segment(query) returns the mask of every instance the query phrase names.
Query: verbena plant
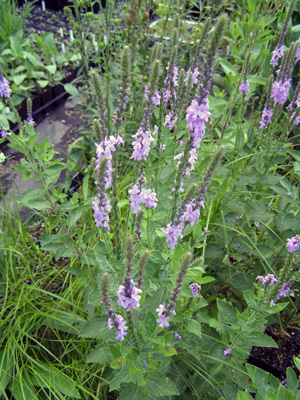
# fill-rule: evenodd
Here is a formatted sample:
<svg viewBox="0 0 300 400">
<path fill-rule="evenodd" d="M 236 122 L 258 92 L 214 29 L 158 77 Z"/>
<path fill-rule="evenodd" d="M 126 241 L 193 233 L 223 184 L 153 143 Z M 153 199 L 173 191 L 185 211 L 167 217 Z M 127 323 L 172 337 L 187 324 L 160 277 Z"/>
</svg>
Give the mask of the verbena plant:
<svg viewBox="0 0 300 400">
<path fill-rule="evenodd" d="M 285 307 L 293 313 L 297 304 L 288 294 L 298 294 L 297 254 L 300 244 L 299 233 L 298 152 L 292 145 L 294 132 L 299 121 L 298 86 L 288 102 L 292 72 L 299 59 L 298 42 L 293 42 L 288 49 L 283 46 L 294 3 L 290 5 L 272 56 L 267 47 L 272 37 L 268 15 L 262 2 L 250 2 L 249 9 L 255 15 L 248 15 L 238 22 L 232 21 L 224 13 L 215 22 L 208 18 L 201 24 L 201 35 L 192 48 L 189 62 L 177 52 L 181 45 L 178 40 L 180 19 L 175 19 L 166 65 L 163 45 L 157 42 L 149 55 L 150 66 L 141 101 L 132 80 L 132 49 L 125 45 L 120 56 L 117 96 L 110 97 L 110 78 L 102 79 L 96 71 L 90 71 L 90 84 L 95 118 L 89 135 L 95 142 L 94 157 L 86 168 L 82 186 L 78 193 L 70 194 L 68 185 L 63 188 L 56 183 L 62 170 L 74 171 L 78 160 L 72 153 L 66 162 L 57 158 L 48 138 L 38 144 L 29 100 L 27 122 L 19 121 L 20 136 L 1 131 L 10 145 L 24 154 L 22 165 L 16 167 L 24 176 L 40 182 L 40 188 L 23 193 L 19 203 L 41 213 L 45 231 L 41 236 L 42 250 L 54 255 L 57 262 L 62 256 L 72 260 L 66 271 L 78 278 L 78 286 L 82 286 L 84 310 L 88 313 L 86 324 L 79 308 L 55 318 L 50 307 L 49 319 L 39 324 L 71 333 L 80 333 L 69 342 L 91 339 L 99 341 L 86 357 L 88 362 L 100 369 L 98 390 L 88 384 L 89 391 L 108 397 L 107 390 L 120 399 L 193 398 L 204 399 L 251 399 L 254 392 L 257 399 L 297 398 L 297 378 L 292 370 L 287 371 L 288 387 L 247 363 L 252 346 L 277 347 L 275 341 L 264 333 L 266 325 Z M 31 380 L 30 388 L 43 398 L 54 391 L 49 383 L 42 396 L 37 378 Z M 1 94 L 11 105 L 9 82 L 1 75 Z M 66 393 L 58 385 L 55 390 L 69 397 L 84 396 L 84 385 L 81 381 L 80 390 Z M 7 246 L 3 248 L 3 258 L 11 257 L 11 252 Z M 7 277 L 16 272 L 12 269 L 2 274 Z M 5 376 L 6 390 L 11 382 Z M 230 48 L 226 57 L 224 43 Z M 44 376 L 38 369 L 37 376 Z M 38 256 L 43 257 L 37 247 Z"/>
</svg>

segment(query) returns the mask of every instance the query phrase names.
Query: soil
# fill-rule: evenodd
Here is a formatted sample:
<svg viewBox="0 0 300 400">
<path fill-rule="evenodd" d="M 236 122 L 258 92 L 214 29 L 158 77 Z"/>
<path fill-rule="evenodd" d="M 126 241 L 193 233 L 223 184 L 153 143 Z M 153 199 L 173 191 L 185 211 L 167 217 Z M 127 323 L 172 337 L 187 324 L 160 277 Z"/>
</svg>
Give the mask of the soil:
<svg viewBox="0 0 300 400">
<path fill-rule="evenodd" d="M 300 325 L 292 322 L 285 330 L 282 330 L 278 324 L 271 325 L 266 328 L 265 333 L 270 336 L 276 341 L 278 348 L 253 347 L 252 349 L 251 356 L 254 357 L 253 364 L 258 366 L 259 362 L 261 361 L 269 366 L 270 368 L 269 372 L 277 374 L 279 376 L 285 373 L 287 368 L 290 367 L 295 371 L 299 378 L 300 373 L 295 366 L 293 359 L 294 356 L 298 357 L 300 354 L 300 347 L 297 343 Z M 282 318 L 286 318 L 285 314 Z"/>
</svg>

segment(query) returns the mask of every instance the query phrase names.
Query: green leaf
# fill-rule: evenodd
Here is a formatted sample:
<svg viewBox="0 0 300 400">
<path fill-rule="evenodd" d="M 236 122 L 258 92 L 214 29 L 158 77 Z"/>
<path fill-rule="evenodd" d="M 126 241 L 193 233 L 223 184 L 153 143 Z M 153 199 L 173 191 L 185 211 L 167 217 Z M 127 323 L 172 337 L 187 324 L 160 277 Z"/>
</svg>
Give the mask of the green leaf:
<svg viewBox="0 0 300 400">
<path fill-rule="evenodd" d="M 231 63 L 229 63 L 226 59 L 222 59 L 220 62 L 220 64 L 223 69 L 225 73 L 225 74 L 229 76 L 230 74 L 234 76 L 237 75 L 237 72 Z"/>
<path fill-rule="evenodd" d="M 37 82 L 41 88 L 45 88 L 49 83 L 49 81 L 47 80 L 37 80 Z"/>
<path fill-rule="evenodd" d="M 108 364 L 112 362 L 113 360 L 108 345 L 100 344 L 88 354 L 87 361 L 89 363 L 98 363 L 102 365 Z"/>
<path fill-rule="evenodd" d="M 224 299 L 224 300 L 217 299 L 217 304 L 219 312 L 219 321 L 227 325 L 235 325 L 238 323 L 235 309 L 234 308 L 231 304 Z"/>
<path fill-rule="evenodd" d="M 116 390 L 117 390 L 120 388 L 121 384 L 127 382 L 127 383 L 134 382 L 135 382 L 136 378 L 128 372 L 128 368 L 126 367 L 122 367 L 122 368 L 116 375 L 112 380 L 109 385 L 111 391 Z"/>
<path fill-rule="evenodd" d="M 80 331 L 79 336 L 82 337 L 97 339 L 105 339 L 114 338 L 114 333 L 108 329 L 108 317 L 106 316 L 98 316 L 93 320 L 88 322 L 84 325 Z M 99 305 L 100 303 L 100 298 L 99 300 Z"/>
<path fill-rule="evenodd" d="M 42 363 L 42 368 L 35 374 L 31 376 L 31 380 L 34 386 L 45 388 L 49 388 L 50 392 L 60 392 L 65 395 L 69 396 L 76 399 L 82 399 L 76 387 L 74 382 L 62 372 L 55 368 Z"/>
<path fill-rule="evenodd" d="M 298 369 L 299 372 L 300 370 L 300 358 L 298 357 L 293 357 L 293 360 L 297 369 Z"/>
<path fill-rule="evenodd" d="M 14 75 L 12 78 L 13 82 L 17 84 L 15 85 L 19 85 L 23 82 L 27 75 L 26 74 L 23 74 L 19 75 Z"/>
<path fill-rule="evenodd" d="M 205 257 L 210 258 L 217 258 L 224 257 L 224 251 L 220 247 L 215 244 L 208 244 L 205 248 Z"/>
<path fill-rule="evenodd" d="M 197 321 L 192 319 L 187 321 L 186 326 L 185 326 L 187 331 L 195 334 L 200 337 L 201 337 L 201 324 Z"/>
<path fill-rule="evenodd" d="M 6 349 L 5 348 L 0 350 L 0 394 L 4 395 L 5 390 L 8 385 L 11 381 L 13 364 L 13 360 L 10 359 L 11 355 L 9 354 L 8 353 Z"/>
<path fill-rule="evenodd" d="M 298 229 L 299 227 L 299 222 L 298 222 L 296 217 L 293 214 L 284 212 L 282 210 L 276 219 L 276 224 L 277 228 L 279 231 L 281 233 L 289 229 L 294 230 Z"/>
<path fill-rule="evenodd" d="M 166 396 L 178 395 L 179 394 L 175 385 L 168 377 L 164 377 L 160 375 L 156 374 L 148 376 L 147 379 L 147 383 L 146 388 L 151 395 L 155 397 Z"/>
<path fill-rule="evenodd" d="M 177 354 L 177 352 L 175 348 L 171 348 L 167 349 L 167 350 L 163 352 L 163 356 L 168 357 L 172 357 L 172 356 Z"/>
<path fill-rule="evenodd" d="M 294 370 L 290 367 L 288 367 L 286 372 L 288 387 L 291 391 L 295 393 L 297 391 L 298 387 L 298 383 L 297 376 Z"/>
<path fill-rule="evenodd" d="M 47 210 L 52 208 L 48 202 L 49 201 L 44 200 L 45 196 L 45 191 L 41 189 L 32 189 L 34 190 L 29 190 L 21 194 L 20 199 L 20 203 L 32 209 L 35 209 L 40 211 L 43 210 Z"/>
<path fill-rule="evenodd" d="M 80 93 L 79 92 L 75 86 L 69 83 L 67 84 L 65 84 L 64 87 L 65 91 L 73 96 L 73 97 L 78 98 L 80 97 Z"/>
<path fill-rule="evenodd" d="M 47 65 L 49 66 L 45 66 L 45 67 L 50 74 L 54 74 L 55 73 L 57 68 L 56 65 Z"/>
<path fill-rule="evenodd" d="M 283 386 L 284 385 L 281 385 L 277 394 L 277 400 L 295 400 L 295 399 L 291 391 Z"/>
<path fill-rule="evenodd" d="M 23 52 L 21 44 L 14 36 L 10 36 L 10 43 L 13 53 L 13 54 L 17 59 L 18 57 L 22 58 L 22 54 Z"/>
</svg>

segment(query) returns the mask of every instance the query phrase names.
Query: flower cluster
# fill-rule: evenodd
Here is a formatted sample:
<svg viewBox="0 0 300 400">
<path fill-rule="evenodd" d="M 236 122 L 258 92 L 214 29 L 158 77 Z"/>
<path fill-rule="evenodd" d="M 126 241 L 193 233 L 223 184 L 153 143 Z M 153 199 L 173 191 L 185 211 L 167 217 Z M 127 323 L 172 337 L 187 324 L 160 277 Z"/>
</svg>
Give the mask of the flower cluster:
<svg viewBox="0 0 300 400">
<path fill-rule="evenodd" d="M 95 144 L 96 148 L 96 165 L 95 170 L 97 179 L 95 182 L 97 186 L 97 195 L 92 203 L 93 207 L 95 223 L 97 227 L 109 228 L 109 214 L 111 210 L 111 207 L 109 199 L 107 195 L 106 190 L 111 187 L 112 183 L 112 152 L 115 152 L 120 144 L 125 144 L 121 136 L 116 137 L 111 135 L 108 139 L 107 137 L 98 144 Z"/>
<path fill-rule="evenodd" d="M 126 322 L 122 316 L 117 314 L 115 314 L 113 313 L 111 318 L 108 319 L 108 327 L 111 331 L 114 328 L 116 328 L 116 340 L 121 340 L 121 341 L 125 340 L 125 337 L 127 334 L 128 327 L 126 326 Z"/>
<path fill-rule="evenodd" d="M 282 105 L 286 102 L 289 92 L 291 86 L 290 79 L 285 79 L 287 80 L 277 80 L 273 83 L 271 95 L 271 98 L 273 98 L 275 106 L 277 104 L 282 104 Z"/>
<path fill-rule="evenodd" d="M 271 60 L 270 62 L 273 67 L 276 67 L 278 64 L 278 60 L 283 57 L 284 53 L 284 46 L 277 45 L 276 49 L 273 51 Z"/>
<path fill-rule="evenodd" d="M 10 135 L 11 133 L 7 131 L 3 130 L 0 132 L 1 138 L 4 138 Z"/>
<path fill-rule="evenodd" d="M 132 158 L 138 161 L 146 160 L 149 154 L 151 143 L 155 140 L 152 136 L 150 128 L 145 130 L 143 127 L 140 127 L 137 132 L 133 137 L 135 139 L 132 144 L 133 145 L 133 149 Z M 152 133 L 154 134 L 157 132 L 155 131 Z"/>
<path fill-rule="evenodd" d="M 120 284 L 117 294 L 118 299 L 117 303 L 127 310 L 129 310 L 132 308 L 136 308 L 140 307 L 140 302 L 142 290 L 136 287 L 136 283 L 130 278 L 129 277 L 128 284 L 127 286 L 125 280 L 121 286 Z"/>
<path fill-rule="evenodd" d="M 270 122 L 271 124 L 271 119 L 273 115 L 273 111 L 267 106 L 263 109 L 262 116 L 260 124 L 260 128 L 265 128 Z"/>
<path fill-rule="evenodd" d="M 193 257 L 191 253 L 186 253 L 183 259 L 180 267 L 179 274 L 176 280 L 176 284 L 170 297 L 170 303 L 165 306 L 165 303 L 159 305 L 159 306 L 156 310 L 159 318 L 156 321 L 159 325 L 160 328 L 169 327 L 169 323 L 170 315 L 177 315 L 174 309 L 176 306 L 176 302 L 178 297 L 181 290 L 183 280 L 187 271 L 190 266 Z"/>
<path fill-rule="evenodd" d="M 111 135 L 110 137 L 105 137 L 105 139 L 98 144 L 95 144 L 96 148 L 96 166 L 95 168 L 96 172 L 99 168 L 99 165 L 102 158 L 105 157 L 107 158 L 107 166 L 105 178 L 105 189 L 111 188 L 112 182 L 112 153 L 117 151 L 117 146 L 124 145 L 124 141 L 121 136 L 114 137 L 116 136 Z"/>
<path fill-rule="evenodd" d="M 250 85 L 247 79 L 243 80 L 240 86 L 240 89 L 239 90 L 241 95 L 245 94 L 243 93 L 248 93 L 250 89 Z"/>
<path fill-rule="evenodd" d="M 197 283 L 193 283 L 189 285 L 190 288 L 193 294 L 194 298 L 198 297 L 199 295 L 199 291 L 201 290 L 201 286 Z"/>
<path fill-rule="evenodd" d="M 205 133 L 205 123 L 209 121 L 209 118 L 211 114 L 209 111 L 209 101 L 207 97 L 199 101 L 196 99 L 192 100 L 191 105 L 186 109 L 187 113 L 186 118 L 187 122 L 187 126 L 190 132 L 190 136 L 194 139 L 192 145 L 197 148 L 199 148 L 202 139 Z"/>
<path fill-rule="evenodd" d="M 6 98 L 10 97 L 11 93 L 11 91 L 8 80 L 6 79 L 2 73 L 1 67 L 0 69 L 0 95 L 2 98 Z"/>
<path fill-rule="evenodd" d="M 101 281 L 102 299 L 103 304 L 106 310 L 106 316 L 107 314 L 109 318 L 108 321 L 108 327 L 111 331 L 114 328 L 116 328 L 116 340 L 121 340 L 122 342 L 125 338 L 127 334 L 128 327 L 126 326 L 126 322 L 122 316 L 114 313 L 111 307 L 111 304 L 109 298 L 108 299 L 109 275 L 106 273 L 104 273 Z"/>
<path fill-rule="evenodd" d="M 293 253 L 299 250 L 300 244 L 300 238 L 298 235 L 296 236 L 289 239 L 288 237 L 287 242 L 287 247 L 289 252 L 292 253 Z"/>
<path fill-rule="evenodd" d="M 286 284 L 285 282 L 279 291 L 278 295 L 276 297 L 277 301 L 278 300 L 282 297 L 287 297 L 288 294 L 290 290 L 290 288 L 292 284 L 292 282 L 286 282 Z"/>
<path fill-rule="evenodd" d="M 274 276 L 273 274 L 269 274 L 264 277 L 263 276 L 259 276 L 255 279 L 259 281 L 264 285 L 262 286 L 271 286 L 278 281 Z"/>
<path fill-rule="evenodd" d="M 142 185 L 145 181 L 144 177 L 144 173 L 143 172 L 141 176 L 139 179 L 138 184 L 136 184 L 128 191 L 130 195 L 130 199 L 131 209 L 133 210 L 133 214 L 137 214 L 138 212 L 141 208 L 141 204 L 144 204 L 146 208 L 154 208 L 157 206 L 157 202 L 156 193 L 150 189 L 142 189 Z"/>
</svg>

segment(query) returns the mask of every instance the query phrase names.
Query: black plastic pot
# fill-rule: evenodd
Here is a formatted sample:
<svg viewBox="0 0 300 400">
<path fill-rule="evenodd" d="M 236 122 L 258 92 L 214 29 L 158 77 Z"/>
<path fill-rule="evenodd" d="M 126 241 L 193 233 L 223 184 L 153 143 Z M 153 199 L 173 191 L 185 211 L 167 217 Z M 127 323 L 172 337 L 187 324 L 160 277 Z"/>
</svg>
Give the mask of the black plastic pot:
<svg viewBox="0 0 300 400">
<path fill-rule="evenodd" d="M 273 375 L 278 378 L 282 377 L 285 373 L 284 369 L 279 369 L 273 366 L 268 364 L 265 362 L 250 355 L 247 361 L 248 363 L 253 365 L 266 371 L 267 372 L 271 373 Z"/>
</svg>

